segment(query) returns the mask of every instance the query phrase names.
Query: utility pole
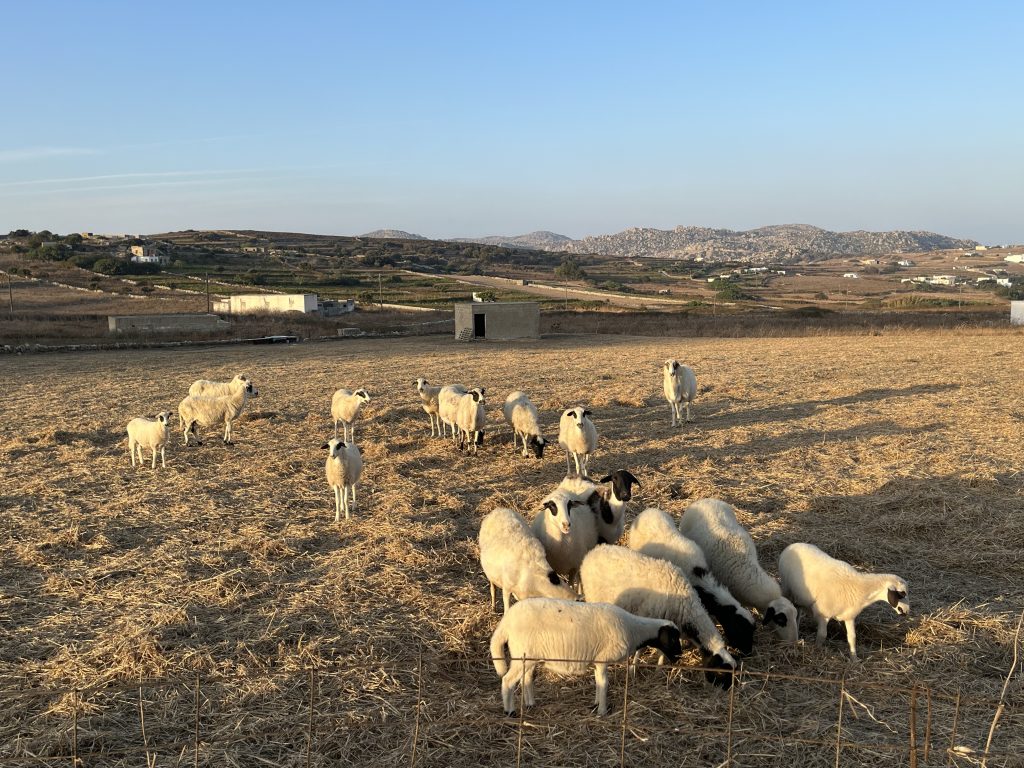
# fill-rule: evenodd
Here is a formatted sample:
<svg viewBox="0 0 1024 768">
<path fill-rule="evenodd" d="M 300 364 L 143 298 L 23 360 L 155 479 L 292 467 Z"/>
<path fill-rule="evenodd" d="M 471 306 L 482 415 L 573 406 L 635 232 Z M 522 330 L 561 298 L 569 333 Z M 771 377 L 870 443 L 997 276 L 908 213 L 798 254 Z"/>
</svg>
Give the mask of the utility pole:
<svg viewBox="0 0 1024 768">
<path fill-rule="evenodd" d="M 383 310 L 383 306 L 384 307 L 382 287 L 382 273 L 378 274 L 379 291 L 379 295 L 380 305 Z"/>
<path fill-rule="evenodd" d="M 209 278 L 209 273 L 207 272 L 205 276 L 206 278 L 206 288 L 207 310 L 207 314 L 211 313 L 210 285 Z"/>
<path fill-rule="evenodd" d="M 14 311 L 13 293 L 12 284 L 12 279 L 10 275 L 8 275 L 9 300 L 10 308 L 10 314 L 13 319 Z"/>
<path fill-rule="evenodd" d="M 568 302 L 567 293 L 568 291 L 567 286 L 564 286 L 564 308 L 566 312 L 568 309 Z"/>
</svg>

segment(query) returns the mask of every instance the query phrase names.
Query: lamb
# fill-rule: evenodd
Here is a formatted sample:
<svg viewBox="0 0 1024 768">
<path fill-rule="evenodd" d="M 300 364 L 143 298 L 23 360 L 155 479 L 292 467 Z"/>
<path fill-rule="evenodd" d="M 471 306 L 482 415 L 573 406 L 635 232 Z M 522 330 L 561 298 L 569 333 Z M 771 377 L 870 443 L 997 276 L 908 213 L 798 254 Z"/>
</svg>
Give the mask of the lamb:
<svg viewBox="0 0 1024 768">
<path fill-rule="evenodd" d="M 590 454 L 596 449 L 598 436 L 596 428 L 590 418 L 592 412 L 581 407 L 575 407 L 564 411 L 560 418 L 558 443 L 566 450 L 567 466 L 567 474 L 572 474 L 572 466 L 571 461 L 575 461 L 576 475 L 586 475 Z"/>
<path fill-rule="evenodd" d="M 339 522 L 342 510 L 348 520 L 351 512 L 355 510 L 356 500 L 356 485 L 359 481 L 363 466 L 361 453 L 355 444 L 333 438 L 321 447 L 330 451 L 325 464 L 326 478 L 334 493 L 336 514 L 335 523 Z M 351 491 L 351 505 L 349 501 L 349 491 Z"/>
<path fill-rule="evenodd" d="M 761 613 L 763 625 L 772 625 L 783 642 L 795 642 L 798 636 L 796 607 L 782 593 L 779 583 L 763 570 L 758 561 L 756 547 L 748 532 L 737 522 L 733 506 L 716 499 L 702 499 L 691 504 L 680 518 L 679 527 L 681 533 L 695 542 L 702 550 L 712 571 L 742 605 L 757 608 Z"/>
<path fill-rule="evenodd" d="M 170 412 L 162 411 L 153 418 L 140 417 L 132 419 L 127 425 L 128 444 L 132 465 L 136 467 L 136 449 L 138 454 L 139 467 L 143 465 L 143 449 L 147 448 L 153 451 L 151 467 L 155 469 L 157 451 L 160 452 L 162 467 L 166 468 L 165 455 L 165 448 L 169 438 L 169 424 Z"/>
<path fill-rule="evenodd" d="M 833 618 L 845 624 L 851 660 L 857 661 L 855 619 L 867 606 L 884 600 L 900 615 L 909 614 L 908 586 L 904 578 L 891 574 L 862 573 L 843 561 L 831 557 L 815 546 L 807 543 L 794 543 L 785 548 L 779 557 L 779 569 L 784 591 L 794 603 L 811 611 L 817 623 L 817 645 L 825 644 L 828 620 Z"/>
<path fill-rule="evenodd" d="M 671 563 L 614 545 L 599 545 L 586 556 L 580 570 L 581 581 L 587 602 L 611 603 L 638 615 L 671 621 L 700 649 L 707 681 L 726 690 L 731 687 L 736 664 L 711 618 L 704 609 L 696 592 L 682 572 Z"/>
<path fill-rule="evenodd" d="M 492 635 L 490 642 L 490 653 L 496 672 L 502 678 L 501 691 L 504 712 L 510 716 L 515 714 L 514 699 L 516 688 L 522 680 L 524 705 L 531 706 L 535 704 L 533 680 L 536 667 L 542 660 L 549 671 L 565 676 L 585 674 L 591 664 L 595 664 L 596 702 L 598 715 L 607 715 L 608 665 L 623 661 L 642 647 L 654 647 L 673 662 L 682 654 L 680 629 L 668 620 L 638 617 L 614 605 L 576 602 L 547 598 L 534 598 L 514 604 L 505 614 Z M 507 645 L 511 663 L 504 657 Z"/>
<path fill-rule="evenodd" d="M 756 625 L 753 615 L 734 598 L 726 587 L 717 580 L 710 570 L 703 552 L 696 543 L 682 535 L 677 529 L 672 517 L 659 508 L 650 507 L 636 517 L 630 529 L 628 544 L 629 548 L 648 556 L 668 561 L 680 569 L 695 589 L 705 608 L 718 622 L 722 628 L 727 642 L 740 653 L 748 654 L 752 651 L 754 630 Z"/>
<path fill-rule="evenodd" d="M 480 561 L 490 586 L 492 612 L 495 607 L 495 587 L 501 588 L 504 610 L 508 613 L 512 596 L 521 601 L 532 597 L 547 597 L 574 600 L 577 594 L 562 581 L 548 563 L 543 547 L 520 515 L 511 509 L 498 507 L 491 512 L 482 520 L 479 536 Z"/>
<path fill-rule="evenodd" d="M 460 432 L 458 443 L 460 450 L 468 446 L 472 446 L 472 453 L 476 454 L 478 446 L 483 443 L 484 428 L 486 421 L 484 406 L 485 400 L 483 388 L 474 388 L 460 398 L 456 412 L 456 424 Z"/>
<path fill-rule="evenodd" d="M 446 435 L 446 426 L 451 427 L 453 440 L 457 439 L 456 416 L 459 401 L 468 391 L 463 385 L 453 384 L 441 388 L 438 395 L 438 414 L 442 424 L 442 434 Z"/>
<path fill-rule="evenodd" d="M 251 381 L 243 382 L 239 380 L 232 382 L 232 394 L 224 396 L 187 396 L 178 405 L 179 425 L 183 426 L 185 445 L 188 446 L 190 433 L 195 436 L 197 445 L 202 445 L 196 432 L 196 424 L 207 427 L 223 422 L 225 426 L 223 441 L 226 445 L 231 445 L 232 423 L 242 413 L 249 397 L 258 397 L 259 393 Z"/>
<path fill-rule="evenodd" d="M 586 554 L 598 544 L 598 535 L 595 517 L 585 502 L 563 488 L 558 487 L 542 501 L 541 507 L 531 524 L 532 531 L 543 546 L 549 563 L 556 572 L 564 576 L 571 585 L 576 585 L 579 568 Z"/>
<path fill-rule="evenodd" d="M 693 371 L 689 366 L 683 365 L 673 359 L 665 361 L 663 368 L 663 382 L 664 394 L 672 409 L 672 427 L 683 424 L 681 411 L 685 403 L 685 421 L 689 422 L 691 418 L 691 403 L 696 394 L 697 386 L 695 375 Z"/>
<path fill-rule="evenodd" d="M 522 455 L 527 458 L 530 452 L 538 459 L 543 458 L 543 452 L 547 442 L 543 436 L 538 421 L 538 411 L 527 395 L 521 391 L 514 391 L 508 395 L 503 407 L 504 418 L 513 428 L 513 451 L 517 449 L 517 441 L 521 438 L 523 444 Z"/>
<path fill-rule="evenodd" d="M 442 387 L 441 385 L 433 386 L 429 385 L 426 379 L 422 378 L 418 378 L 415 382 L 416 389 L 422 401 L 422 406 L 424 411 L 430 420 L 431 430 L 431 437 L 435 437 L 435 422 L 436 424 L 436 436 L 442 437 L 442 425 L 439 413 L 439 406 L 438 397 Z"/>
<path fill-rule="evenodd" d="M 251 380 L 246 374 L 237 374 L 230 382 L 221 382 L 206 380 L 196 380 L 190 386 L 188 394 L 192 396 L 229 396 L 238 382 L 247 383 Z"/>
<path fill-rule="evenodd" d="M 338 424 L 341 423 L 343 428 L 343 439 L 347 442 L 355 442 L 354 422 L 363 404 L 370 402 L 370 397 L 365 389 L 358 389 L 354 391 L 343 388 L 334 392 L 331 404 L 331 412 L 334 423 L 334 437 L 338 438 Z"/>
</svg>

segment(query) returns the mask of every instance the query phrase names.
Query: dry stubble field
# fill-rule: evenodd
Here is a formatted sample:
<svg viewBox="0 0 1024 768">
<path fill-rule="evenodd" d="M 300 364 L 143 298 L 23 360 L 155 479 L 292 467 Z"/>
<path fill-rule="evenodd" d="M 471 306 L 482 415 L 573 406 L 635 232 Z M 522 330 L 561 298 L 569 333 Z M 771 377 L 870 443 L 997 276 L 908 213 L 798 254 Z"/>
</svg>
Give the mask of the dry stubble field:
<svg viewBox="0 0 1024 768">
<path fill-rule="evenodd" d="M 24 356 L 0 360 L 5 397 L 0 404 L 0 574 L 0 765 L 68 765 L 73 751 L 88 765 L 494 765 L 545 765 L 774 765 L 837 765 L 871 765 L 978 764 L 963 748 L 982 749 L 1014 652 L 1014 630 L 1024 605 L 1024 448 L 1020 393 L 1024 335 L 948 333 L 784 339 L 661 339 L 565 337 L 505 345 L 458 345 L 448 339 L 365 340 L 294 346 Z M 431 440 L 411 382 L 417 376 L 487 387 L 489 419 L 500 422 L 500 403 L 515 387 L 529 391 L 553 437 L 560 408 L 589 403 L 602 438 L 591 469 L 630 468 L 644 483 L 630 514 L 655 503 L 677 516 L 695 498 L 715 495 L 737 505 L 770 571 L 785 544 L 804 539 L 865 569 L 900 573 L 911 582 L 911 617 L 874 605 L 859 620 L 860 666 L 847 663 L 841 629 L 819 650 L 806 618 L 799 647 L 781 647 L 763 632 L 732 696 L 704 684 L 690 657 L 676 670 L 643 668 L 630 684 L 623 721 L 624 672 L 613 671 L 609 717 L 592 716 L 593 679 L 538 678 L 538 705 L 521 721 L 504 717 L 486 643 L 495 622 L 474 544 L 480 518 L 496 504 L 528 514 L 563 475 L 565 457 L 556 450 L 539 462 L 512 455 L 509 432 L 496 423 L 478 457 L 462 456 L 447 441 Z M 167 470 L 129 467 L 123 429 L 129 417 L 174 409 L 194 378 L 226 379 L 244 370 L 262 391 L 235 429 L 235 447 L 225 447 L 210 431 L 200 448 L 170 444 Z M 374 397 L 357 431 L 366 464 L 356 517 L 336 526 L 319 445 L 330 434 L 329 395 L 339 386 L 365 386 Z M 693 424 L 673 431 L 660 392 L 660 364 L 670 355 L 694 366 L 701 386 Z M 1022 675 L 1011 678 L 989 765 L 1019 765 L 1024 743 Z"/>
</svg>

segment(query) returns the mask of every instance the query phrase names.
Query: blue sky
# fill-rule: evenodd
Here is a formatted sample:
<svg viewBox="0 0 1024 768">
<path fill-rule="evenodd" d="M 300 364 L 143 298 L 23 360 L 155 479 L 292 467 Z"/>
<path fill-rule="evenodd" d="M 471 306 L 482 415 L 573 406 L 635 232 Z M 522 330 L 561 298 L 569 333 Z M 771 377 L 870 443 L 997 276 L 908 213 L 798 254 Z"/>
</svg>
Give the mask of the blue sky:
<svg viewBox="0 0 1024 768">
<path fill-rule="evenodd" d="M 32 2 L 3 4 L 4 44 L 0 48 L 0 80 L 7 108 L 0 124 L 0 232 L 22 227 L 57 231 L 150 232 L 189 228 L 243 228 L 350 234 L 388 227 L 439 237 L 516 234 L 545 228 L 575 237 L 643 226 L 699 225 L 740 229 L 793 221 L 841 230 L 926 229 L 992 243 L 1024 241 L 1024 56 L 1024 6 L 1018 3 L 652 3 L 550 2 L 492 3 Z"/>
</svg>

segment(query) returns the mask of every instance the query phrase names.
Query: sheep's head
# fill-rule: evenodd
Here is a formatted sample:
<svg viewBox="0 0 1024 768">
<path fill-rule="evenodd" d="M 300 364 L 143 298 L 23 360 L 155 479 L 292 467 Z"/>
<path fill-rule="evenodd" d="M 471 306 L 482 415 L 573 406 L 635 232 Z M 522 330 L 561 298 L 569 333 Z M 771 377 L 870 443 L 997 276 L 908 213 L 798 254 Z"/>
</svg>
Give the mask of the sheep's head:
<svg viewBox="0 0 1024 768">
<path fill-rule="evenodd" d="M 482 405 L 486 402 L 484 394 L 485 390 L 482 388 L 475 388 L 468 393 L 476 403 Z"/>
<path fill-rule="evenodd" d="M 611 482 L 613 487 L 613 492 L 616 499 L 623 502 L 627 502 L 631 500 L 631 489 L 634 484 L 639 488 L 640 484 L 636 477 L 630 472 L 624 469 L 620 469 L 604 477 L 600 480 L 601 484 Z"/>
<path fill-rule="evenodd" d="M 762 621 L 764 625 L 773 627 L 783 642 L 795 643 L 798 638 L 797 613 L 796 607 L 788 599 L 780 597 L 770 602 L 764 614 Z"/>
<path fill-rule="evenodd" d="M 352 394 L 364 403 L 368 403 L 370 401 L 370 397 L 365 389 L 358 389 Z"/>
<path fill-rule="evenodd" d="M 538 459 L 543 458 L 543 453 L 547 443 L 546 439 L 542 436 L 530 436 L 527 441 L 527 449 Z"/>
<path fill-rule="evenodd" d="M 422 393 L 424 389 L 428 384 L 427 380 L 421 377 L 416 379 L 415 384 L 417 391 Z"/>
<path fill-rule="evenodd" d="M 677 360 L 670 359 L 665 361 L 663 368 L 666 373 L 673 375 L 677 372 L 680 366 Z"/>
<path fill-rule="evenodd" d="M 321 449 L 325 449 L 329 451 L 329 456 L 332 458 L 338 458 L 347 446 L 343 440 L 337 438 L 333 438 L 325 442 L 321 447 Z"/>
<path fill-rule="evenodd" d="M 582 429 L 584 420 L 591 415 L 591 411 L 585 409 L 581 407 L 574 407 L 576 408 L 567 409 L 563 414 L 562 419 L 571 419 L 576 427 Z"/>
<path fill-rule="evenodd" d="M 162 425 L 167 426 L 170 418 L 170 413 L 166 411 L 162 411 L 155 416 L 155 420 Z"/>
<path fill-rule="evenodd" d="M 891 581 L 887 584 L 887 600 L 890 605 L 898 614 L 903 615 L 909 614 L 910 608 L 908 597 L 909 588 L 905 580 L 898 577 L 892 577 Z"/>
<path fill-rule="evenodd" d="M 247 383 L 252 380 L 245 374 L 238 374 L 234 376 L 232 381 L 235 382 Z"/>
<path fill-rule="evenodd" d="M 544 501 L 542 506 L 553 518 L 563 534 L 568 534 L 571 529 L 571 516 L 573 507 L 580 506 L 586 506 L 584 503 L 575 499 L 567 499 L 564 497 L 558 497 Z"/>
</svg>

